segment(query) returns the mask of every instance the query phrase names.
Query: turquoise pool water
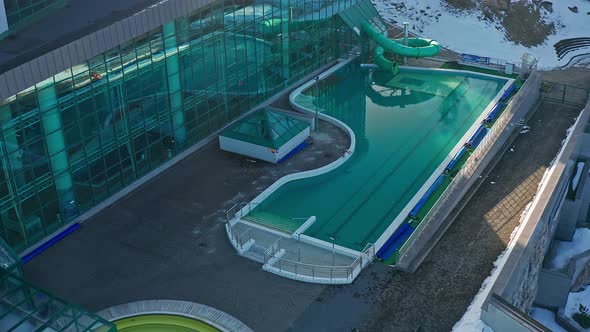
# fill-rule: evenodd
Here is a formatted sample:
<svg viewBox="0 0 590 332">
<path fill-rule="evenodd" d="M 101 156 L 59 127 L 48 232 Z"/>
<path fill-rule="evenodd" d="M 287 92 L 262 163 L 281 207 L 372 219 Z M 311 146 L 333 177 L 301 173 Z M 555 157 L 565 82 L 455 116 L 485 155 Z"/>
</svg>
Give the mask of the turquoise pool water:
<svg viewBox="0 0 590 332">
<path fill-rule="evenodd" d="M 319 110 L 346 123 L 356 134 L 356 150 L 347 162 L 329 173 L 288 183 L 280 188 L 253 210 L 250 216 L 269 226 L 292 232 L 301 225 L 306 217 L 317 216 L 317 221 L 303 234 L 359 251 L 368 243 L 374 243 L 410 201 L 478 119 L 506 83 L 506 79 L 459 72 L 403 70 L 395 77 L 380 71 L 372 72 L 360 68 L 357 63 L 351 63 L 303 92 L 294 99 L 296 103 L 311 109 L 317 106 Z"/>
</svg>

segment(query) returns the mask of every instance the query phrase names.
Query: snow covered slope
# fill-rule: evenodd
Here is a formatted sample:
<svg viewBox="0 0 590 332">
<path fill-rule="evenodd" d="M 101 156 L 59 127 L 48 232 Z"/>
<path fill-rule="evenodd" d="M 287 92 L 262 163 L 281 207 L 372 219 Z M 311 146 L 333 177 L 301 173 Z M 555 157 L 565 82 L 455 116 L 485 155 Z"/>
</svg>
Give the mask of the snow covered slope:
<svg viewBox="0 0 590 332">
<path fill-rule="evenodd" d="M 547 38 L 543 33 L 541 40 L 545 39 L 545 43 L 529 48 L 507 39 L 508 32 L 505 26 L 506 20 L 502 21 L 502 14 L 495 17 L 490 15 L 481 4 L 469 9 L 458 9 L 451 7 L 443 0 L 372 0 L 376 7 L 384 19 L 401 26 L 401 22 L 408 21 L 413 32 L 426 37 L 435 39 L 445 46 L 454 51 L 498 58 L 518 62 L 523 53 L 530 52 L 540 59 L 539 68 L 552 68 L 566 64 L 572 56 L 582 53 L 590 53 L 590 47 L 570 53 L 563 60 L 558 60 L 553 45 L 562 39 L 578 37 L 590 37 L 590 0 L 552 0 L 552 7 L 550 11 L 540 6 L 540 0 L 537 4 L 543 25 L 552 26 L 554 31 Z M 512 0 L 513 3 L 528 0 Z M 514 28 L 526 29 L 526 26 Z"/>
</svg>

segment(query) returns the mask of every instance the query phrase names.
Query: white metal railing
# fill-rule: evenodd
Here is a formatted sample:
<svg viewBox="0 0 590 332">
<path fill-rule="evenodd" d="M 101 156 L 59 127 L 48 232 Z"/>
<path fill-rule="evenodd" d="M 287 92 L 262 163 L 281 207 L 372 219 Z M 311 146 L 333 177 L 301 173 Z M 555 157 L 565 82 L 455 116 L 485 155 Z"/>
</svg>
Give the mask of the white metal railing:
<svg viewBox="0 0 590 332">
<path fill-rule="evenodd" d="M 236 218 L 236 217 L 241 218 L 245 217 L 248 213 L 254 209 L 259 203 L 245 202 L 241 202 L 243 203 L 238 203 L 236 204 L 226 211 L 226 214 L 227 222 L 229 222 Z"/>
<path fill-rule="evenodd" d="M 482 141 L 473 152 L 459 172 L 452 180 L 440 197 L 408 239 L 400 249 L 399 252 L 397 265 L 401 268 L 407 268 L 411 265 L 413 258 L 425 243 L 432 236 L 434 231 L 441 227 L 443 222 L 446 217 L 442 214 L 448 214 L 460 199 L 467 184 L 480 166 L 481 162 L 494 145 L 516 113 L 523 107 L 531 108 L 537 101 L 540 89 L 540 74 L 535 71 L 533 71 L 525 83 L 511 101 L 490 129 Z"/>
<path fill-rule="evenodd" d="M 230 240 L 236 247 L 240 252 L 244 250 L 245 245 L 252 240 L 251 228 L 246 228 L 243 232 L 239 233 L 237 229 L 229 222 L 227 222 L 226 225 Z"/>
<path fill-rule="evenodd" d="M 276 254 L 281 251 L 280 240 L 278 240 L 266 250 L 264 260 L 264 265 L 277 272 L 283 275 L 287 274 L 293 279 L 326 283 L 348 283 L 353 281 L 363 268 L 372 262 L 375 256 L 375 246 L 372 244 L 367 244 L 364 250 L 355 259 L 350 265 L 321 265 L 305 263 L 291 260 L 280 257 Z"/>
</svg>

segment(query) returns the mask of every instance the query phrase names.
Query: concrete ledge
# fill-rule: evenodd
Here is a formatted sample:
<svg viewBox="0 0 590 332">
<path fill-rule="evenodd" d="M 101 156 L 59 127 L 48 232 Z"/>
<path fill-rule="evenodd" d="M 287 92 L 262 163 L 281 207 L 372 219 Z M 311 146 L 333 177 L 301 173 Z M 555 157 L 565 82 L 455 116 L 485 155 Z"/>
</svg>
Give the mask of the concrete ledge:
<svg viewBox="0 0 590 332">
<path fill-rule="evenodd" d="M 199 320 L 220 330 L 226 332 L 250 332 L 254 331 L 237 319 L 226 313 L 205 305 L 185 301 L 167 300 L 146 300 L 123 304 L 105 309 L 97 313 L 101 317 L 111 322 L 130 317 L 149 314 L 164 314 L 180 316 Z"/>
<path fill-rule="evenodd" d="M 351 141 L 347 152 L 340 158 L 325 166 L 315 169 L 307 171 L 295 173 L 284 176 L 275 182 L 256 197 L 236 214 L 246 216 L 251 210 L 252 206 L 255 206 L 263 201 L 285 184 L 292 181 L 313 177 L 323 174 L 335 169 L 346 162 L 354 152 L 356 145 L 356 140 L 355 135 L 351 128 L 344 123 L 332 117 L 323 114 L 319 114 L 319 118 L 333 124 L 342 129 L 349 135 Z M 300 94 L 302 90 L 314 84 L 316 80 L 311 80 L 296 89 L 290 94 L 289 99 L 291 104 L 295 109 L 304 113 L 312 111 L 297 105 L 294 101 L 294 96 Z M 329 75 L 340 68 L 354 60 L 356 57 L 349 59 L 345 59 L 317 76 L 323 78 Z"/>
<path fill-rule="evenodd" d="M 358 251 L 345 247 L 338 245 L 325 241 L 303 234 L 301 234 L 300 239 L 303 243 L 307 243 L 322 248 L 329 250 L 333 250 L 338 253 L 355 258 L 361 255 L 362 253 Z"/>
<path fill-rule="evenodd" d="M 300 237 L 302 233 L 310 227 L 317 219 L 315 216 L 311 216 L 291 235 L 292 238 L 296 238 Z"/>
</svg>

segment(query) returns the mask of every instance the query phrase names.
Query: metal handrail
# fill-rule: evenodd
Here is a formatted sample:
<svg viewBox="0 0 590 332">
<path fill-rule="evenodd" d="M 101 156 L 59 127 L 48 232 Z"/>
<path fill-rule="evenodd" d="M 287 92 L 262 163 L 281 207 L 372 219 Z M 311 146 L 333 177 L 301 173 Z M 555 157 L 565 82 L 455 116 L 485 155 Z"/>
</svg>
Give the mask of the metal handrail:
<svg viewBox="0 0 590 332">
<path fill-rule="evenodd" d="M 248 213 L 254 209 L 255 207 L 259 205 L 259 203 L 249 202 L 242 202 L 236 204 L 226 211 L 226 216 L 227 222 L 229 222 L 235 218 L 239 213 L 239 218 L 243 218 L 246 214 L 243 213 L 244 208 L 249 207 Z"/>
<path fill-rule="evenodd" d="M 275 254 L 280 251 L 280 244 L 279 239 L 265 251 L 264 264 L 268 264 L 273 257 L 277 260 L 271 265 L 281 271 L 293 270 L 290 272 L 296 275 L 304 275 L 314 279 L 318 278 L 341 279 L 350 280 L 354 279 L 355 273 L 358 269 L 358 274 L 362 268 L 372 262 L 375 252 L 375 248 L 374 244 L 367 244 L 363 250 L 350 265 L 321 265 L 305 263 L 291 260 L 280 257 L 276 257 Z M 310 272 L 305 274 L 304 270 Z"/>
</svg>

